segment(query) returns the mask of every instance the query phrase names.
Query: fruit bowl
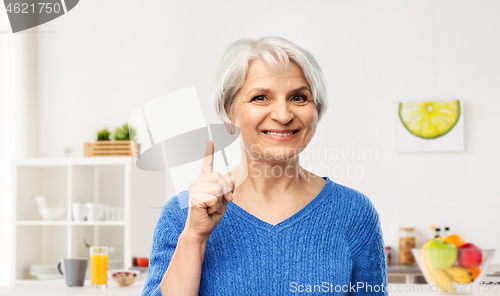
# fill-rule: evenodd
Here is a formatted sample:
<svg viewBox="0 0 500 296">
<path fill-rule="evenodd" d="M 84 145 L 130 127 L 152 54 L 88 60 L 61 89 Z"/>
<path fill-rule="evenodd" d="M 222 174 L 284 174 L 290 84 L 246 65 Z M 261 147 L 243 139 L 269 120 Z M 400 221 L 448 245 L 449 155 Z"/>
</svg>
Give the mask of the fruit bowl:
<svg viewBox="0 0 500 296">
<path fill-rule="evenodd" d="M 428 243 L 421 249 L 412 249 L 413 254 L 426 280 L 428 285 L 437 286 L 440 293 L 468 294 L 472 294 L 478 289 L 470 287 L 472 283 L 481 281 L 486 276 L 487 270 L 495 251 L 494 249 L 480 249 L 474 246 L 470 247 L 466 246 L 458 248 L 447 248 L 440 239 L 434 247 Z M 445 247 L 440 247 L 441 243 Z"/>
<path fill-rule="evenodd" d="M 140 271 L 132 270 L 114 270 L 112 271 L 108 271 L 108 276 L 116 283 L 121 287 L 125 287 L 130 285 L 134 283 L 139 277 L 140 275 Z"/>
</svg>

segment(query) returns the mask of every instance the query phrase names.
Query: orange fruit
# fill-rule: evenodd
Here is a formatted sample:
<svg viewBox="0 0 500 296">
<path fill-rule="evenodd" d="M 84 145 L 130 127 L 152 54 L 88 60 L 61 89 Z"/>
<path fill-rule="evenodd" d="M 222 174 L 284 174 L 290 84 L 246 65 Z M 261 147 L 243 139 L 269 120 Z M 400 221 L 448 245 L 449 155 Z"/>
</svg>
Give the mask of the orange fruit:
<svg viewBox="0 0 500 296">
<path fill-rule="evenodd" d="M 453 244 L 458 248 L 459 248 L 463 245 L 467 243 L 466 242 L 461 236 L 454 234 L 450 234 L 452 235 L 448 235 L 444 240 L 445 241 Z"/>
<path fill-rule="evenodd" d="M 478 276 L 480 273 L 481 272 L 480 267 L 477 267 L 471 270 L 472 274 L 471 276 L 474 281 Z"/>
</svg>

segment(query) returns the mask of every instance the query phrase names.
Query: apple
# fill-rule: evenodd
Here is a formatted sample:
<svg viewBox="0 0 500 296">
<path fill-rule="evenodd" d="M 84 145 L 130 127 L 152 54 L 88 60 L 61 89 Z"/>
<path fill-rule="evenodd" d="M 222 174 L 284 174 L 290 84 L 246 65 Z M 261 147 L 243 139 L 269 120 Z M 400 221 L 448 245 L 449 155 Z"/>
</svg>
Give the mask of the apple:
<svg viewBox="0 0 500 296">
<path fill-rule="evenodd" d="M 458 249 L 458 262 L 461 266 L 469 269 L 473 269 L 477 267 L 481 264 L 482 260 L 482 251 L 475 245 L 471 243 L 467 243 L 463 245 Z"/>
<path fill-rule="evenodd" d="M 457 249 L 455 245 L 440 239 L 435 239 L 430 241 L 427 249 L 427 254 L 429 262 L 435 267 L 441 269 L 446 269 L 452 266 L 455 262 L 457 258 Z"/>
</svg>

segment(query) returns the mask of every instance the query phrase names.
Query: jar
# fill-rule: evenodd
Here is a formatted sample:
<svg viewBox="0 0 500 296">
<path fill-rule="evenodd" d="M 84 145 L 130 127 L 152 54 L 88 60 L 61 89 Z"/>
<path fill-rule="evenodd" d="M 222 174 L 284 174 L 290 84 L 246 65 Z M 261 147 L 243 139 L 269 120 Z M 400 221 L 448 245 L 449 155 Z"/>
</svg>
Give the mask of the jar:
<svg viewBox="0 0 500 296">
<path fill-rule="evenodd" d="M 385 250 L 387 263 L 387 266 L 390 265 L 391 261 L 391 257 L 390 248 L 391 250 L 390 246 L 385 246 Z"/>
<path fill-rule="evenodd" d="M 412 248 L 416 248 L 415 228 L 400 228 L 399 251 L 399 264 L 411 264 L 415 263 L 415 259 L 411 250 Z"/>
</svg>

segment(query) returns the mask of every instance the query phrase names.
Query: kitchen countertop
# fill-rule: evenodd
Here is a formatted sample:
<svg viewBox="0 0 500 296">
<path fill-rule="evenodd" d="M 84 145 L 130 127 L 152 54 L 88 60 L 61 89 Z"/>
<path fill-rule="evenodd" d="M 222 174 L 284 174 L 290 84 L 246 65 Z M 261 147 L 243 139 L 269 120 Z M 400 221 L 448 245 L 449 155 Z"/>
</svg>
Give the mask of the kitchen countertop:
<svg viewBox="0 0 500 296">
<path fill-rule="evenodd" d="M 0 295 L 47 296 L 72 295 L 105 295 L 136 296 L 141 295 L 145 282 L 140 280 L 127 287 L 120 287 L 112 281 L 108 281 L 108 289 L 91 288 L 90 280 L 86 280 L 83 287 L 66 287 L 64 279 L 56 279 L 54 280 L 35 280 L 17 281 L 14 285 L 6 286 L 0 286 Z"/>
<path fill-rule="evenodd" d="M 422 274 L 422 273 L 418 265 L 419 264 L 414 263 L 414 264 L 409 265 L 391 264 L 387 266 L 387 273 L 390 274 L 400 273 L 409 274 L 407 273 L 414 274 Z"/>
<path fill-rule="evenodd" d="M 62 279 L 56 280 L 47 280 L 43 281 L 39 280 L 23 281 L 19 281 L 15 284 L 10 286 L 0 286 L 0 295 L 46 296 L 56 296 L 65 295 L 69 296 L 78 295 L 105 295 L 136 296 L 141 295 L 145 281 L 138 281 L 128 287 L 119 287 L 113 282 L 108 282 L 109 285 L 107 289 L 98 289 L 90 287 L 90 281 L 85 281 L 84 287 L 67 287 Z M 433 290 L 432 286 L 424 284 L 389 284 L 390 296 L 405 296 L 409 295 L 430 296 L 444 295 Z M 500 295 L 500 285 L 497 286 L 497 290 L 493 291 L 494 285 L 481 285 L 475 284 L 472 286 L 475 296 L 493 296 Z M 500 276 L 495 277 L 487 277 L 484 281 L 495 281 L 500 282 Z M 471 291 L 469 286 L 467 291 Z"/>
<path fill-rule="evenodd" d="M 406 265 L 398 264 L 391 264 L 387 266 L 387 271 L 389 274 L 402 273 L 418 274 L 422 274 L 422 273 L 417 263 L 413 263 L 415 264 Z M 500 271 L 500 265 L 498 264 L 492 264 L 488 267 L 487 272 L 487 274 L 491 274 L 494 271 Z"/>
</svg>

